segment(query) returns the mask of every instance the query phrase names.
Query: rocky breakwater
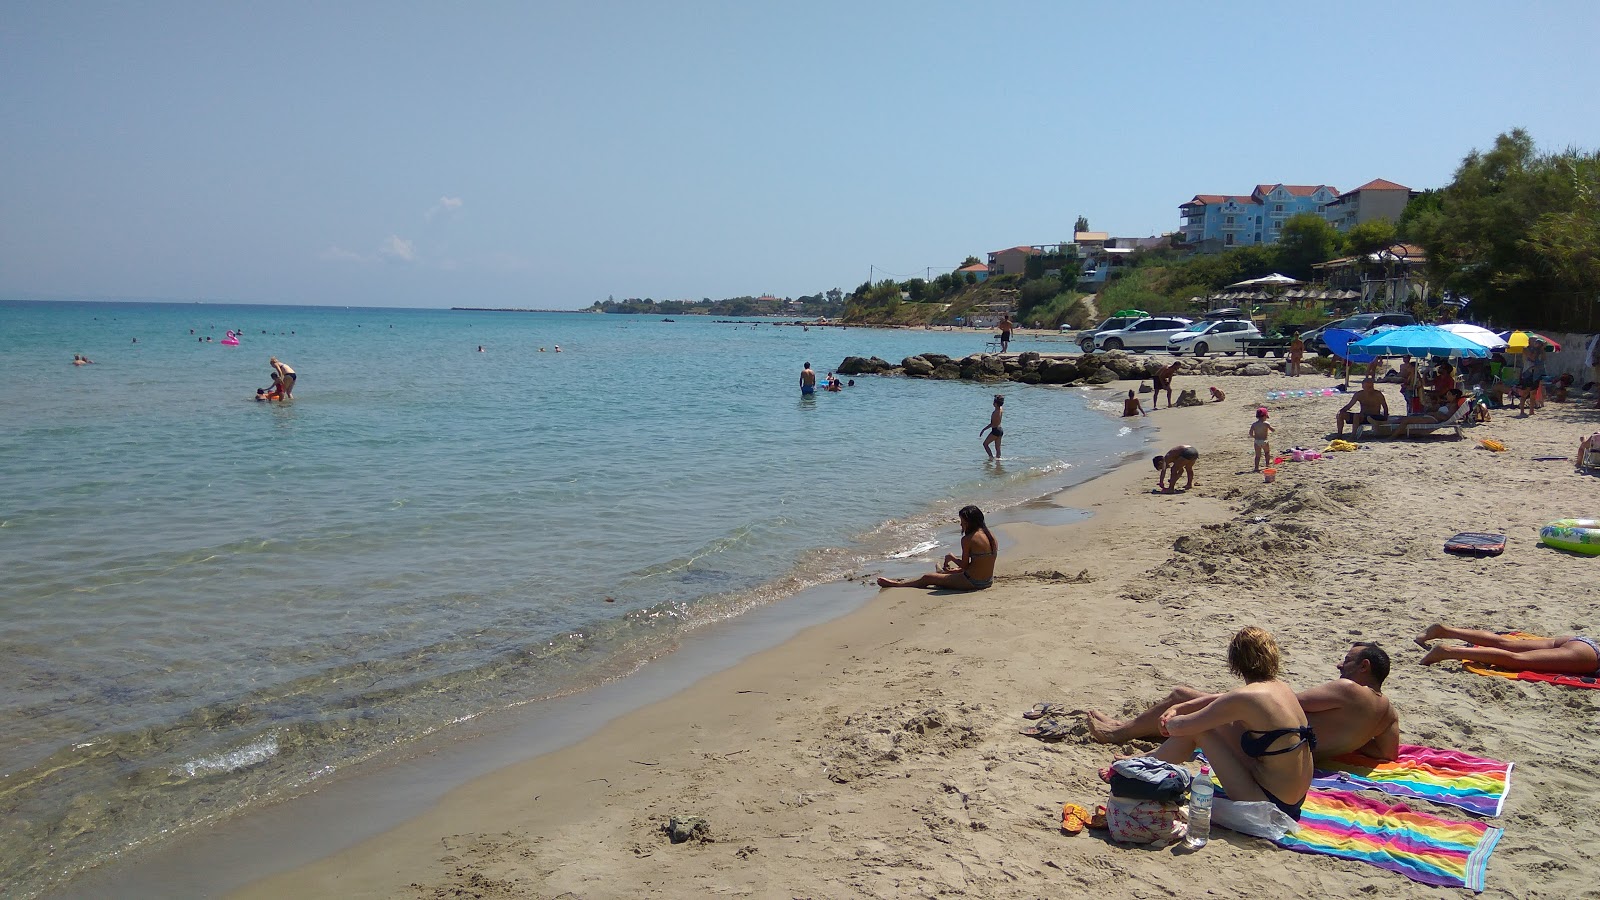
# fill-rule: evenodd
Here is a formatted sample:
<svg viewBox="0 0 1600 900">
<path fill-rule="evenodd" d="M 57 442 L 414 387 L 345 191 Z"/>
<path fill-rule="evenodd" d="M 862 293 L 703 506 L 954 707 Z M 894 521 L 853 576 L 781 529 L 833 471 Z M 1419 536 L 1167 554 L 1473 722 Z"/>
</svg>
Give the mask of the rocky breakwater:
<svg viewBox="0 0 1600 900">
<path fill-rule="evenodd" d="M 1029 351 L 1016 354 L 974 354 L 959 359 L 940 354 L 929 353 L 906 357 L 897 366 L 877 357 L 848 357 L 835 369 L 839 375 L 899 375 L 907 377 L 988 382 L 1010 381 L 1028 384 L 1078 384 L 1101 385 L 1121 380 L 1145 380 L 1174 359 L 1166 355 L 1137 356 L 1118 351 L 1077 354 L 1045 354 Z M 1266 375 L 1275 370 L 1282 371 L 1282 363 L 1271 364 L 1246 358 L 1179 357 L 1179 375 Z"/>
</svg>

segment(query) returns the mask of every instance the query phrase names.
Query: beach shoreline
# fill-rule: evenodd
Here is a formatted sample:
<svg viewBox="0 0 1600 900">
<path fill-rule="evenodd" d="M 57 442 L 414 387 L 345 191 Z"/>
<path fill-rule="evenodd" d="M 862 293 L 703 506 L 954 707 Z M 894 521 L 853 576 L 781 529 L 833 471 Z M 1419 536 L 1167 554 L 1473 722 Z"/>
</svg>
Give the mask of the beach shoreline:
<svg viewBox="0 0 1600 900">
<path fill-rule="evenodd" d="M 1194 491 L 1155 496 L 1153 472 L 1143 455 L 1052 500 L 1096 512 L 1090 520 L 1062 525 L 1005 524 L 996 587 L 970 595 L 896 589 L 608 724 L 576 744 L 504 767 L 453 790 L 422 815 L 321 860 L 250 883 L 232 896 L 682 896 L 724 892 L 767 896 L 1038 895 L 1065 890 L 1120 896 L 1190 896 L 1198 883 L 1235 894 L 1438 896 L 1437 890 L 1360 863 L 1282 852 L 1260 841 L 1223 832 L 1200 854 L 1157 853 L 1059 833 L 1060 804 L 1105 802 L 1095 771 L 1115 754 L 1149 747 L 1095 745 L 1080 728 L 1058 744 L 1018 736 L 1021 711 L 1042 700 L 1128 713 L 1180 682 L 1226 688 L 1225 638 L 1244 623 L 1269 628 L 1284 646 L 1286 678 L 1299 688 L 1327 679 L 1350 640 L 1379 640 L 1396 662 L 1386 691 L 1401 713 L 1402 740 L 1514 761 L 1518 780 L 1499 821 L 1507 830 L 1489 867 L 1489 896 L 1580 896 L 1591 887 L 1600 830 L 1584 799 L 1600 786 L 1600 694 L 1473 676 L 1450 664 L 1421 668 L 1409 639 L 1433 621 L 1565 634 L 1593 627 L 1600 605 L 1588 598 L 1589 560 L 1534 546 L 1540 522 L 1580 514 L 1572 499 L 1594 482 L 1540 456 L 1571 453 L 1577 431 L 1592 431 L 1596 413 L 1573 403 L 1523 419 L 1504 412 L 1469 435 L 1498 437 L 1513 449 L 1502 455 L 1475 448 L 1474 441 L 1381 441 L 1313 463 L 1287 463 L 1274 485 L 1250 472 L 1246 427 L 1267 390 L 1320 385 L 1319 379 L 1216 378 L 1229 401 L 1157 413 L 1161 443 L 1191 443 L 1203 449 Z M 1270 403 L 1278 447 L 1325 444 L 1339 400 L 1317 398 Z M 1501 530 L 1512 537 L 1504 557 L 1478 560 L 1444 556 L 1441 540 L 1458 530 Z M 661 829 L 673 816 L 705 818 L 713 842 L 671 845 Z M 1484 485 L 1493 485 L 1515 502 L 1485 503 Z"/>
</svg>

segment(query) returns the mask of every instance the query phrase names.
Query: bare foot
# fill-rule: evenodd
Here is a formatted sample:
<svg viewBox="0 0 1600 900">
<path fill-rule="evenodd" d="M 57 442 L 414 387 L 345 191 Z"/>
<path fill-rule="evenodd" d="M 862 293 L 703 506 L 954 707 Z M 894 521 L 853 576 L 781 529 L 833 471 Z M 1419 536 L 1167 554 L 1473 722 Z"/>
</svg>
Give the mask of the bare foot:
<svg viewBox="0 0 1600 900">
<path fill-rule="evenodd" d="M 1426 628 L 1422 635 L 1414 639 L 1415 643 L 1425 649 L 1431 649 L 1430 641 L 1439 639 L 1443 628 L 1442 624 L 1436 623 Z"/>
<path fill-rule="evenodd" d="M 881 588 L 886 588 L 902 586 L 899 582 L 893 580 L 885 577 L 879 577 L 877 580 L 877 585 Z"/>
<path fill-rule="evenodd" d="M 1097 742 L 1111 744 L 1124 743 L 1125 739 L 1117 733 L 1124 723 L 1111 719 L 1096 711 L 1090 710 L 1085 712 L 1087 725 L 1091 738 Z"/>
<path fill-rule="evenodd" d="M 1430 665 L 1448 658 L 1445 648 L 1436 647 L 1429 650 L 1419 662 L 1422 665 Z"/>
</svg>

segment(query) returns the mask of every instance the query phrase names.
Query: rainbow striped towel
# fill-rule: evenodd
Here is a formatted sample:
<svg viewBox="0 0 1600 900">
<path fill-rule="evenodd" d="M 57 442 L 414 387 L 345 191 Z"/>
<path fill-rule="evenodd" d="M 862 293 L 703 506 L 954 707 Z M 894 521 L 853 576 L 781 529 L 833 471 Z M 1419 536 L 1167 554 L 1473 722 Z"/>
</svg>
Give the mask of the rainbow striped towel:
<svg viewBox="0 0 1600 900">
<path fill-rule="evenodd" d="M 1312 790 L 1306 797 L 1298 830 L 1281 838 L 1277 844 L 1293 851 L 1362 861 L 1401 874 L 1419 883 L 1483 891 L 1488 860 L 1503 831 L 1480 821 L 1456 822 L 1412 811 L 1402 804 L 1392 804 L 1340 790 Z"/>
<path fill-rule="evenodd" d="M 1452 751 L 1413 745 L 1399 745 L 1399 759 L 1392 762 L 1378 760 L 1352 753 L 1319 767 L 1312 782 L 1313 789 L 1334 790 L 1374 789 L 1393 796 L 1422 799 L 1435 803 L 1454 806 L 1479 815 L 1500 816 L 1509 789 L 1513 764 Z"/>
</svg>

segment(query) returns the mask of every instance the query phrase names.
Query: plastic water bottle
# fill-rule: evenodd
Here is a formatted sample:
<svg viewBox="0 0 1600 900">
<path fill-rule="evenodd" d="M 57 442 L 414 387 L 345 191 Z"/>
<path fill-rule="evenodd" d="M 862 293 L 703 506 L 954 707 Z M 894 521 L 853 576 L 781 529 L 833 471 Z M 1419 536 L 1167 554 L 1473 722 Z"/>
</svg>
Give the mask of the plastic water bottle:
<svg viewBox="0 0 1600 900">
<path fill-rule="evenodd" d="M 1214 788 L 1209 767 L 1202 767 L 1200 775 L 1193 780 L 1190 789 L 1190 799 L 1188 811 L 1188 831 L 1185 843 L 1189 849 L 1198 849 L 1204 846 L 1208 840 Z"/>
</svg>

